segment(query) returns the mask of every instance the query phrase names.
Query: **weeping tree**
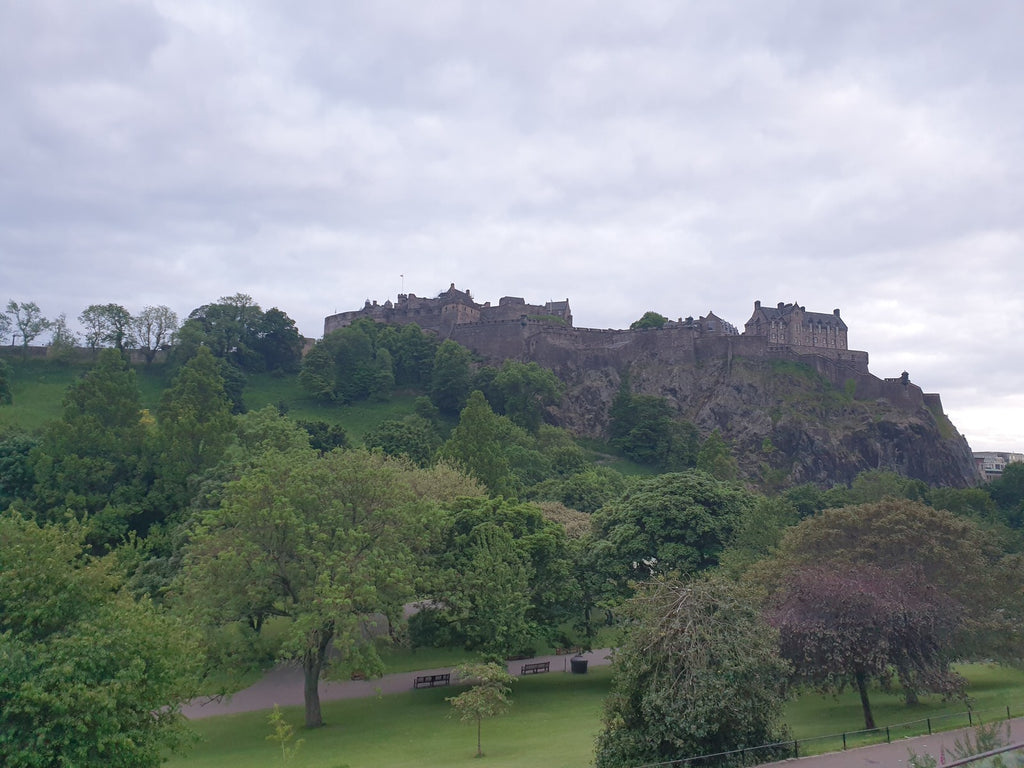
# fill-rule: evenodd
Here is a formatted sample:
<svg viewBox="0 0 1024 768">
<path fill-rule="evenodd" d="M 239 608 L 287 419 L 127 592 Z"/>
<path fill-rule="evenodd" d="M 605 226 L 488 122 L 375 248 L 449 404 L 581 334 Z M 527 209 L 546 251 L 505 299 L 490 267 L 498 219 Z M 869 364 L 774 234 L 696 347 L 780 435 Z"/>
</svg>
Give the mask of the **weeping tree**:
<svg viewBox="0 0 1024 768">
<path fill-rule="evenodd" d="M 742 587 L 719 576 L 705 576 L 687 582 L 671 581 L 649 583 L 627 604 L 623 616 L 631 630 L 616 656 L 612 690 L 603 712 L 604 729 L 598 737 L 595 763 L 598 768 L 619 768 L 706 756 L 701 765 L 726 765 L 731 758 L 723 753 L 783 741 L 785 734 L 781 719 L 788 665 L 777 654 L 777 633 L 764 622 L 751 596 Z"/>
</svg>

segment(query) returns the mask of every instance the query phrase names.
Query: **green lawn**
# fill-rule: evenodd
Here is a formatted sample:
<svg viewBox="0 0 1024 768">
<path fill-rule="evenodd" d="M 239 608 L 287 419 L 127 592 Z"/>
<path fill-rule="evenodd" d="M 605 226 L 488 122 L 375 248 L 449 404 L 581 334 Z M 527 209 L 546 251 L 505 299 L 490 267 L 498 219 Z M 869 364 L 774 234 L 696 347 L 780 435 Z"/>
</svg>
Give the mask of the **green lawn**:
<svg viewBox="0 0 1024 768">
<path fill-rule="evenodd" d="M 388 767 L 476 766 L 476 727 L 448 717 L 452 707 L 444 700 L 459 690 L 438 688 L 368 699 L 324 703 L 325 728 L 309 731 L 301 730 L 302 710 L 296 707 L 284 710 L 289 722 L 295 725 L 297 736 L 305 740 L 292 764 L 303 768 Z M 511 712 L 483 723 L 483 746 L 487 766 L 508 767 L 584 768 L 588 766 L 599 724 L 600 706 L 609 686 L 610 669 L 598 668 L 585 675 L 556 674 L 531 676 L 516 681 Z M 204 741 L 187 756 L 170 761 L 168 766 L 198 768 L 268 767 L 282 765 L 279 747 L 265 738 L 270 732 L 266 712 L 219 717 L 195 722 L 195 729 Z"/>
<path fill-rule="evenodd" d="M 451 708 L 444 698 L 458 689 L 430 689 L 370 699 L 324 703 L 325 728 L 310 732 L 301 729 L 302 708 L 285 709 L 287 720 L 296 726 L 296 736 L 305 740 L 292 764 L 306 768 L 419 767 L 466 766 L 585 768 L 591 764 L 594 740 L 600 728 L 601 703 L 610 688 L 610 667 L 598 667 L 581 676 L 556 673 L 519 679 L 515 684 L 514 705 L 508 714 L 483 723 L 484 762 L 475 761 L 475 727 L 447 717 Z M 925 697 L 920 705 L 908 709 L 897 695 L 872 691 L 872 704 L 881 732 L 870 739 L 851 735 L 863 727 L 859 699 L 852 690 L 837 698 L 807 693 L 787 705 L 787 720 L 795 738 L 816 740 L 801 745 L 801 755 L 842 749 L 842 738 L 815 738 L 848 732 L 849 747 L 885 740 L 885 725 L 920 720 L 912 729 L 892 727 L 892 739 L 928 732 L 925 718 L 931 718 L 934 730 L 967 725 L 966 717 L 943 719 L 943 715 L 965 711 L 963 702 L 943 702 L 937 697 Z M 281 765 L 280 749 L 265 738 L 270 732 L 266 712 L 210 718 L 193 724 L 203 741 L 190 753 L 167 764 L 175 768 L 264 767 Z M 1013 716 L 1024 716 L 1024 672 L 991 665 L 970 665 L 961 670 L 972 683 L 969 692 L 976 722 L 994 720 L 1010 706 Z"/>
</svg>

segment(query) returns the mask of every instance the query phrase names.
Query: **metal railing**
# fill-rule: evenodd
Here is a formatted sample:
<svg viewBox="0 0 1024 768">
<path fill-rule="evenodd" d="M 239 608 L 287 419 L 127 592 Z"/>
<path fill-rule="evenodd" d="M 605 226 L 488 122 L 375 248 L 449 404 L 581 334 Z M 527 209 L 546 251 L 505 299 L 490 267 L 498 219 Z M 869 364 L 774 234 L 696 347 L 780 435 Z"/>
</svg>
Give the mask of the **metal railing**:
<svg viewBox="0 0 1024 768">
<path fill-rule="evenodd" d="M 962 712 L 933 716 L 871 729 L 852 731 L 762 745 L 712 754 L 639 765 L 634 768 L 700 768 L 705 765 L 728 766 L 757 766 L 765 763 L 874 745 L 912 737 L 930 735 L 936 732 L 947 731 L 1020 716 L 1021 712 L 1014 714 L 1009 705 L 1004 708 L 984 710 L 968 709 Z M 949 763 L 944 768 L 966 763 Z"/>
</svg>

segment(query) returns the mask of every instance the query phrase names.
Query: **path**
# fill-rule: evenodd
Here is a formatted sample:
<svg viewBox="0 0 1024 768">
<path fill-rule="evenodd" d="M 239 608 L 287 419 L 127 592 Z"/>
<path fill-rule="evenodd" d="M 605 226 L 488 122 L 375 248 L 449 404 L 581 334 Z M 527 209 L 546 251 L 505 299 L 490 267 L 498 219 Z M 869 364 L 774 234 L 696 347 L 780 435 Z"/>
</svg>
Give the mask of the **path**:
<svg viewBox="0 0 1024 768">
<path fill-rule="evenodd" d="M 296 665 L 282 665 L 273 669 L 254 685 L 227 698 L 197 701 L 185 706 L 182 711 L 188 719 L 198 719 L 228 714 L 272 709 L 275 704 L 283 707 L 303 705 L 303 672 Z M 395 693 L 413 690 L 414 679 L 421 675 L 451 672 L 452 666 L 434 669 L 391 674 L 380 678 L 362 681 L 320 681 L 319 688 L 321 701 L 371 697 L 384 693 Z M 549 655 L 507 662 L 509 674 L 518 677 L 522 664 L 549 661 L 552 672 L 569 671 L 571 655 Z M 610 649 L 601 649 L 582 654 L 590 667 L 610 664 Z"/>
<path fill-rule="evenodd" d="M 940 759 L 942 747 L 950 749 L 958 738 L 962 740 L 967 733 L 973 734 L 973 729 L 966 728 L 938 733 L 931 735 L 897 740 L 889 744 L 879 744 L 845 751 L 792 759 L 769 764 L 760 768 L 841 768 L 894 768 L 907 765 L 910 750 L 919 755 L 929 754 L 939 759 L 939 766 L 951 762 L 952 758 Z M 1009 744 L 1024 743 L 1024 717 L 1010 720 L 1011 732 Z"/>
</svg>

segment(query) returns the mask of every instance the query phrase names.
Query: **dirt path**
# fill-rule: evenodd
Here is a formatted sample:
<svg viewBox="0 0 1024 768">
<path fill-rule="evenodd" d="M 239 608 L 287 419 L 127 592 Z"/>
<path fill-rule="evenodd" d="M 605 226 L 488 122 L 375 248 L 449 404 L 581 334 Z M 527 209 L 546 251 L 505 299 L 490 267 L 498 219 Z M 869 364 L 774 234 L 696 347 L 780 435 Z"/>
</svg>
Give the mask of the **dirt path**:
<svg viewBox="0 0 1024 768">
<path fill-rule="evenodd" d="M 253 686 L 238 692 L 229 698 L 196 701 L 182 709 L 188 719 L 198 719 L 228 714 L 272 709 L 275 704 L 283 707 L 303 705 L 303 675 L 300 667 L 290 665 L 275 667 Z M 327 701 L 367 697 L 412 690 L 416 676 L 452 672 L 452 667 L 433 669 L 387 675 L 381 678 L 362 681 L 321 681 L 319 687 L 321 701 Z M 549 661 L 551 672 L 570 672 L 570 655 L 551 655 L 511 661 L 507 664 L 509 673 L 518 677 L 523 664 Z M 602 649 L 583 654 L 590 667 L 610 664 L 610 650 Z"/>
</svg>

